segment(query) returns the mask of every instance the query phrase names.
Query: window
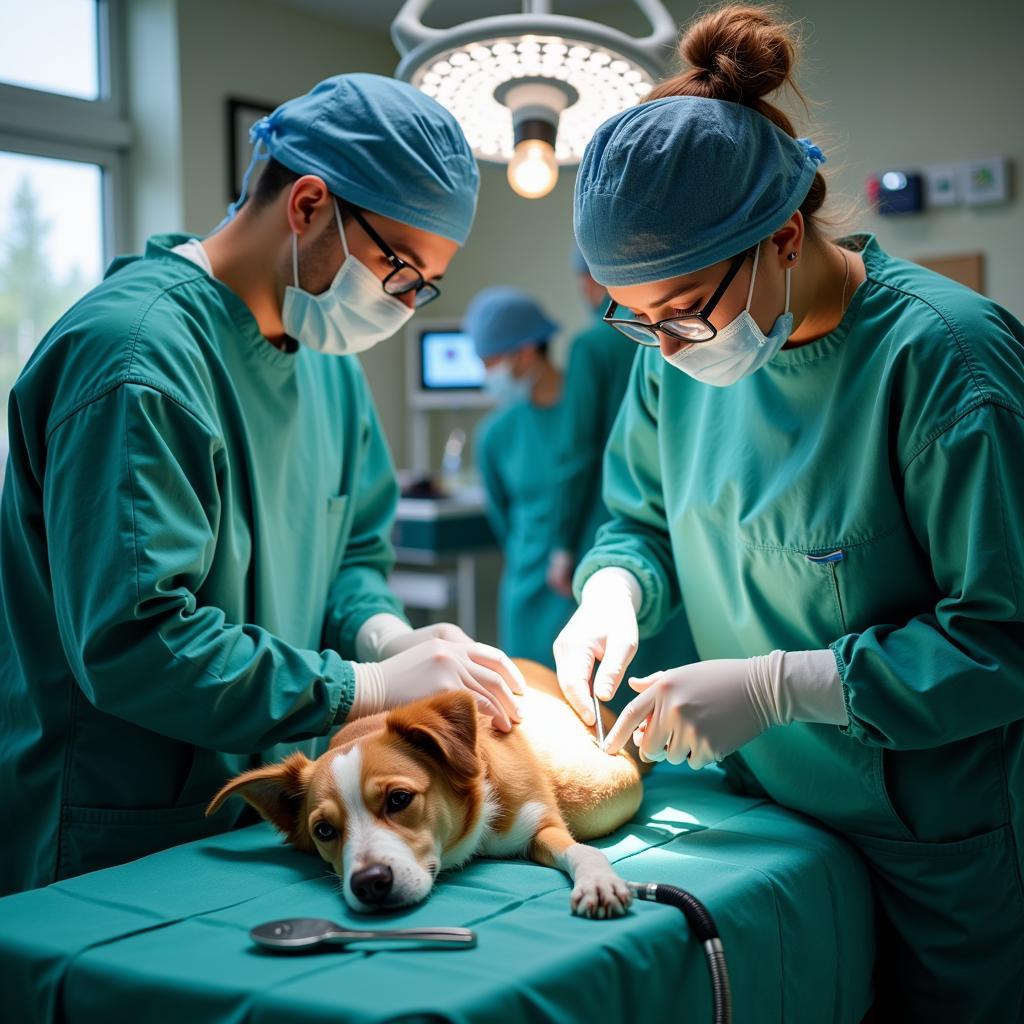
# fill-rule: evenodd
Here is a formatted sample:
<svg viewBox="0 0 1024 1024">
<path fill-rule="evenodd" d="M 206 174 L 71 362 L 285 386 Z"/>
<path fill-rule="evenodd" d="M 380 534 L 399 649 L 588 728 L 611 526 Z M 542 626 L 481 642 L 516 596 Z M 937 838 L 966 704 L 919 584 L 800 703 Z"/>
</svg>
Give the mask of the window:
<svg viewBox="0 0 1024 1024">
<path fill-rule="evenodd" d="M 0 415 L 0 481 L 6 466 L 8 395 L 20 371 L 45 332 L 72 303 L 99 281 L 105 264 L 126 241 L 124 163 L 130 140 L 120 87 L 120 0 L 33 0 L 32 4 L 16 4 L 16 15 L 4 14 L 0 38 Z"/>
<path fill-rule="evenodd" d="M 32 0 L 32 4 L 22 3 L 18 15 L 5 14 L 0 35 L 0 79 L 9 84 L 91 100 L 100 99 L 98 12 L 96 0 Z"/>
</svg>

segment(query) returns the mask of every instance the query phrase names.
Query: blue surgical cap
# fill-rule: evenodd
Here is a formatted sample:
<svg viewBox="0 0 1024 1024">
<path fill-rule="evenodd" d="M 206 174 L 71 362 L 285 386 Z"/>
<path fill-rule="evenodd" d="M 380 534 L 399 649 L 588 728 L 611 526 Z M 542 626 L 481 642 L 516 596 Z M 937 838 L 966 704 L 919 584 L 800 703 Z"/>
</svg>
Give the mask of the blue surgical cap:
<svg viewBox="0 0 1024 1024">
<path fill-rule="evenodd" d="M 558 329 L 558 325 L 549 319 L 536 301 L 523 291 L 510 287 L 499 286 L 486 289 L 477 294 L 469 304 L 464 319 L 464 328 L 471 337 L 479 357 L 484 358 L 511 353 L 527 344 L 547 341 Z"/>
<path fill-rule="evenodd" d="M 444 107 L 409 84 L 383 76 L 356 72 L 325 79 L 307 94 L 288 101 L 254 125 L 251 137 L 269 156 L 297 174 L 316 174 L 324 180 L 331 192 L 354 205 L 463 244 L 469 233 L 476 207 L 479 173 L 471 149 L 456 119 Z"/>
<path fill-rule="evenodd" d="M 825 156 L 807 139 L 794 139 L 753 108 L 727 101 L 686 96 L 667 97 L 629 108 L 603 123 L 587 146 L 576 179 L 573 229 L 594 280 L 606 286 L 632 285 L 666 279 L 696 271 L 730 257 L 767 238 L 799 209 Z"/>
</svg>

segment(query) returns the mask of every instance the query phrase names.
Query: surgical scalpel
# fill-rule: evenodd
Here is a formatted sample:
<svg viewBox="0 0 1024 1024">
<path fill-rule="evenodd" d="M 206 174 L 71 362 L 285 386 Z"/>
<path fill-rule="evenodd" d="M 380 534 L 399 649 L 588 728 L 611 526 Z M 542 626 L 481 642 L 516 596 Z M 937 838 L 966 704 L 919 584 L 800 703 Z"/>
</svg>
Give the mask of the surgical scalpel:
<svg viewBox="0 0 1024 1024">
<path fill-rule="evenodd" d="M 596 694 L 592 690 L 592 698 L 595 714 L 595 730 L 598 746 L 603 749 L 605 741 L 605 734 L 601 711 L 601 707 L 600 702 Z"/>
</svg>

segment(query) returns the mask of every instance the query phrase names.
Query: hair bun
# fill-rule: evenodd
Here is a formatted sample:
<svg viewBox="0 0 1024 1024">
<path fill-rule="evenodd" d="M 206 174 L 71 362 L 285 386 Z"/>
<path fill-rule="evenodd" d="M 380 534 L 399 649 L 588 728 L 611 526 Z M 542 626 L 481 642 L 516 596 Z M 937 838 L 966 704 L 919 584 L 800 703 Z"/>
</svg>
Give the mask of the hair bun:
<svg viewBox="0 0 1024 1024">
<path fill-rule="evenodd" d="M 793 25 L 782 20 L 774 9 L 760 6 L 728 5 L 696 19 L 685 32 L 679 44 L 680 55 L 692 67 L 691 80 L 695 86 L 699 81 L 705 88 L 707 97 L 757 106 L 760 99 L 790 81 L 797 54 L 798 44 Z"/>
</svg>

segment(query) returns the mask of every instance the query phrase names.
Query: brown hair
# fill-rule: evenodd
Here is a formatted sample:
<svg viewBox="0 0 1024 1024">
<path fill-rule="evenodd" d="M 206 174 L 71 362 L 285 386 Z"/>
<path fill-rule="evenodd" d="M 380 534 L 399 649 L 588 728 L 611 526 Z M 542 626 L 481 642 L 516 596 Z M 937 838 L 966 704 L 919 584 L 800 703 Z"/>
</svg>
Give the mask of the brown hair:
<svg viewBox="0 0 1024 1024">
<path fill-rule="evenodd" d="M 673 96 L 692 96 L 736 102 L 750 107 L 769 119 L 789 136 L 797 137 L 787 113 L 763 98 L 787 85 L 807 107 L 807 100 L 794 81 L 793 70 L 800 52 L 801 40 L 797 23 L 785 20 L 777 7 L 728 4 L 694 18 L 684 29 L 677 50 L 688 68 L 656 85 L 646 97 L 646 101 Z M 808 193 L 800 207 L 809 233 L 815 232 L 814 218 L 825 202 L 827 188 L 825 180 L 819 171 L 815 176 Z"/>
</svg>

